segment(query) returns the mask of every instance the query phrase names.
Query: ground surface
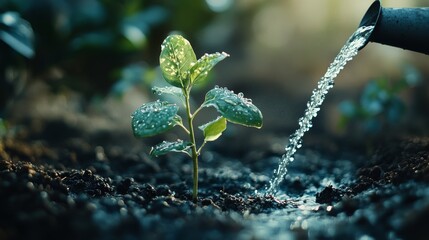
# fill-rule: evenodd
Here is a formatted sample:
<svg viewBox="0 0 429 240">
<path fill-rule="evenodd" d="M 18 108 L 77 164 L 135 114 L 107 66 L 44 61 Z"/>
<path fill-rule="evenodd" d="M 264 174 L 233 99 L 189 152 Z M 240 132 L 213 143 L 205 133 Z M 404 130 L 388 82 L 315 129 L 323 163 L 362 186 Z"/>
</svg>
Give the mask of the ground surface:
<svg viewBox="0 0 429 240">
<path fill-rule="evenodd" d="M 278 163 L 279 153 L 266 150 L 255 150 L 250 153 L 229 154 L 234 148 L 233 144 L 223 148 L 216 145 L 204 153 L 200 161 L 200 198 L 197 204 L 191 201 L 191 161 L 184 156 L 174 155 L 159 159 L 152 159 L 141 150 L 119 145 L 111 147 L 91 144 L 84 138 L 78 137 L 63 138 L 59 141 L 43 138 L 44 134 L 3 139 L 0 144 L 0 239 L 238 239 L 398 239 L 426 239 L 426 230 L 429 225 L 429 139 L 412 137 L 381 143 L 377 150 L 366 154 L 349 151 L 332 141 L 331 150 L 321 151 L 315 141 L 300 150 L 276 196 L 264 196 L 263 192 Z"/>
</svg>

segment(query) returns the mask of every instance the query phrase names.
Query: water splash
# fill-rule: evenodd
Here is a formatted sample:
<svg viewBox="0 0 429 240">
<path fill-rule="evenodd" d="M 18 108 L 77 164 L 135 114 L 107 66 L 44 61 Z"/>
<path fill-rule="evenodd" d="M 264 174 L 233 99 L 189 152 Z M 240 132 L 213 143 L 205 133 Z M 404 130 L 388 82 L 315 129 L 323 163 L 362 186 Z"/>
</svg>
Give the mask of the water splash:
<svg viewBox="0 0 429 240">
<path fill-rule="evenodd" d="M 307 131 L 312 127 L 312 119 L 316 117 L 321 105 L 322 104 L 329 89 L 333 87 L 335 78 L 344 67 L 353 57 L 357 55 L 360 48 L 364 46 L 367 40 L 371 34 L 375 26 L 362 26 L 356 30 L 341 49 L 339 53 L 331 64 L 323 77 L 319 80 L 317 88 L 312 93 L 310 101 L 307 104 L 307 109 L 306 109 L 303 117 L 299 119 L 299 128 L 289 138 L 289 142 L 285 149 L 286 153 L 283 155 L 278 168 L 274 173 L 274 177 L 270 181 L 270 185 L 267 190 L 267 194 L 274 194 L 277 192 L 278 186 L 283 180 L 287 172 L 287 165 L 294 160 L 294 154 L 302 145 L 302 138 Z"/>
</svg>

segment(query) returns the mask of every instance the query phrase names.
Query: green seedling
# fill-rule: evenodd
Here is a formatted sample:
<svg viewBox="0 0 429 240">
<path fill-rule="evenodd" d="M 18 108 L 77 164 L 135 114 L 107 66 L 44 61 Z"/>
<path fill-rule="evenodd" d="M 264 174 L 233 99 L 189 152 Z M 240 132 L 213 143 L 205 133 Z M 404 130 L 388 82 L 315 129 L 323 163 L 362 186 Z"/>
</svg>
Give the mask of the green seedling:
<svg viewBox="0 0 429 240">
<path fill-rule="evenodd" d="M 233 91 L 217 86 L 207 92 L 203 103 L 192 112 L 190 102 L 190 95 L 193 86 L 207 81 L 208 74 L 215 65 L 230 55 L 223 53 L 206 54 L 197 60 L 190 42 L 180 35 L 171 35 L 166 38 L 161 46 L 160 67 L 164 78 L 171 86 L 153 89 L 154 93 L 160 95 L 168 94 L 177 97 L 183 103 L 185 110 L 186 127 L 178 113 L 179 109 L 178 104 L 158 100 L 154 102 L 145 103 L 132 114 L 132 129 L 135 137 L 149 137 L 163 133 L 178 125 L 189 137 L 189 141 L 179 140 L 172 142 L 165 141 L 151 148 L 150 154 L 155 157 L 172 152 L 181 152 L 192 158 L 193 164 L 193 200 L 197 202 L 198 188 L 198 158 L 203 147 L 209 142 L 214 141 L 220 137 L 227 127 L 227 122 L 238 124 L 249 127 L 262 128 L 262 115 L 259 109 L 254 105 L 250 99 L 244 98 L 242 93 L 235 94 Z M 196 143 L 194 120 L 197 114 L 206 107 L 214 107 L 220 115 L 214 120 L 199 127 L 204 137 L 204 141 L 200 145 Z"/>
</svg>

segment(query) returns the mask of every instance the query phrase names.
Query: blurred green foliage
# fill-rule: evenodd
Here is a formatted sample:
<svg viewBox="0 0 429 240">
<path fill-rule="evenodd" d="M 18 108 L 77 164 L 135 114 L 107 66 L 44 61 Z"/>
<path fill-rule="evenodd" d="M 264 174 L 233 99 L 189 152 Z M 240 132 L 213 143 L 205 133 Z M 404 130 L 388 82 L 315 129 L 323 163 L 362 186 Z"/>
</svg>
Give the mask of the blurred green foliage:
<svg viewBox="0 0 429 240">
<path fill-rule="evenodd" d="M 411 66 L 407 66 L 404 71 L 402 79 L 390 80 L 384 77 L 369 81 L 362 91 L 359 101 L 348 100 L 341 103 L 339 107 L 341 112 L 340 127 L 343 128 L 353 129 L 358 132 L 373 135 L 379 134 L 389 126 L 394 125 L 399 125 L 402 121 L 406 113 L 407 105 L 401 95 L 412 87 L 418 85 L 421 80 L 421 75 L 416 69 Z"/>
<path fill-rule="evenodd" d="M 3 111 L 11 98 L 21 91 L 25 85 L 27 69 L 26 70 L 27 59 L 34 57 L 34 33 L 30 24 L 19 15 L 19 13 L 11 11 L 0 13 L 0 117 L 4 115 Z"/>
<path fill-rule="evenodd" d="M 167 0 L 162 1 L 140 0 L 40 0 L 35 1 L 21 0 L 1 0 L 0 5 L 0 13 L 8 11 L 15 11 L 30 23 L 34 30 L 35 36 L 35 56 L 31 63 L 31 70 L 34 75 L 43 76 L 43 80 L 47 81 L 57 89 L 61 89 L 64 85 L 78 90 L 89 96 L 98 93 L 107 93 L 117 80 L 124 79 L 124 75 L 129 76 L 129 71 L 142 72 L 149 66 L 157 65 L 160 44 L 166 35 L 173 31 L 177 31 L 191 35 L 201 29 L 210 21 L 214 14 L 207 6 L 205 1 L 199 1 L 185 0 L 181 1 Z M 48 74 L 55 67 L 60 76 L 53 77 Z M 114 92 L 127 84 L 119 84 Z"/>
<path fill-rule="evenodd" d="M 27 58 L 32 58 L 34 55 L 34 34 L 32 29 L 29 23 L 20 17 L 19 13 L 13 12 L 7 12 L 0 14 L 0 40 L 9 47 L 18 53 Z M 5 46 L 2 47 L 5 48 Z M 6 59 L 3 60 L 6 61 Z"/>
<path fill-rule="evenodd" d="M 6 123 L 1 117 L 0 119 L 0 138 L 4 137 L 5 135 L 6 137 L 7 131 Z"/>
</svg>

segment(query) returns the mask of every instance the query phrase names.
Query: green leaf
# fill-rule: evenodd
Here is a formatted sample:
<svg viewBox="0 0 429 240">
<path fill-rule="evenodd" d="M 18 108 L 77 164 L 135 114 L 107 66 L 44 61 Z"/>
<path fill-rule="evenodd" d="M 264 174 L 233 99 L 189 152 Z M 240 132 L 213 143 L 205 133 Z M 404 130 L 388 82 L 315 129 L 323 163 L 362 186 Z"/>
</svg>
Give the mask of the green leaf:
<svg viewBox="0 0 429 240">
<path fill-rule="evenodd" d="M 252 104 L 251 100 L 244 97 L 242 93 L 236 94 L 232 91 L 225 88 L 215 87 L 215 88 L 206 93 L 204 104 L 203 102 L 202 107 L 212 107 L 216 108 L 218 112 L 230 122 L 250 127 L 261 128 L 263 124 L 263 120 L 262 114 L 256 106 Z"/>
<path fill-rule="evenodd" d="M 176 87 L 182 88 L 186 87 L 189 83 L 189 71 L 196 62 L 196 57 L 191 45 L 188 40 L 179 35 L 169 35 L 164 41 L 161 46 L 160 62 L 160 66 L 163 75 L 166 81 L 170 84 Z"/>
<path fill-rule="evenodd" d="M 132 127 L 134 135 L 138 137 L 147 137 L 156 135 L 164 132 L 172 128 L 181 122 L 181 118 L 177 115 L 178 109 L 179 109 L 177 105 L 166 102 L 162 102 L 158 100 L 158 101 L 148 103 L 144 104 L 135 111 L 131 116 L 132 120 Z"/>
<path fill-rule="evenodd" d="M 164 100 L 173 103 L 178 103 L 178 102 L 182 103 L 185 108 L 186 104 L 186 100 L 184 95 L 182 89 L 175 87 L 171 86 L 168 86 L 164 87 L 152 87 L 152 92 L 157 95 L 159 95 L 161 100 Z"/>
<path fill-rule="evenodd" d="M 185 102 L 185 99 L 183 94 L 182 89 L 175 87 L 170 87 L 166 86 L 168 87 L 153 87 L 152 90 L 153 93 L 160 96 L 163 95 L 169 95 L 174 96 L 178 98 L 183 102 Z"/>
<path fill-rule="evenodd" d="M 183 141 L 183 140 L 178 139 L 180 140 L 178 140 L 174 142 L 170 142 L 164 141 L 161 143 L 152 148 L 150 152 L 150 155 L 154 156 L 158 156 L 166 154 L 170 152 L 178 152 L 189 153 L 188 151 L 192 145 L 192 143 Z"/>
<path fill-rule="evenodd" d="M 224 59 L 229 56 L 227 53 L 223 52 L 222 53 L 206 54 L 199 59 L 194 66 L 190 69 L 190 73 L 191 83 L 193 84 L 200 83 L 207 79 L 208 73 L 216 64 Z"/>
<path fill-rule="evenodd" d="M 222 134 L 222 132 L 226 129 L 227 125 L 227 123 L 226 118 L 222 117 L 218 117 L 218 118 L 210 122 L 199 127 L 203 132 L 204 134 L 204 141 L 208 142 L 209 141 L 214 141 L 219 138 Z"/>
</svg>

